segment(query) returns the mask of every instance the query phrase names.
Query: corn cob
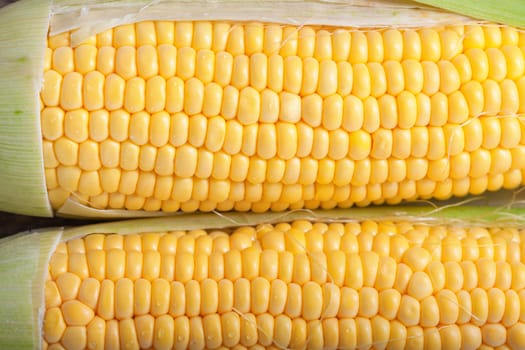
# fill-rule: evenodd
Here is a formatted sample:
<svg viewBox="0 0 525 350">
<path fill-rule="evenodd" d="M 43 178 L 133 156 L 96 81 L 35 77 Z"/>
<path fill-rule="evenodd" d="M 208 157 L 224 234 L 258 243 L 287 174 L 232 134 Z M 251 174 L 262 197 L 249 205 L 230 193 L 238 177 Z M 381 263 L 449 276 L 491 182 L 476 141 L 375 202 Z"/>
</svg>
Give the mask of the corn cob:
<svg viewBox="0 0 525 350">
<path fill-rule="evenodd" d="M 72 49 L 68 33 L 48 38 L 41 112 L 46 182 L 52 207 L 57 210 L 72 194 L 96 208 L 165 211 L 253 210 L 258 211 L 360 205 L 435 197 L 439 199 L 513 187 L 521 185 L 525 150 L 518 113 L 525 111 L 525 62 L 521 48 L 525 43 L 516 29 L 474 25 L 414 30 L 352 30 L 338 28 L 284 27 L 276 25 L 199 22 L 144 22 L 113 28 Z"/>
<path fill-rule="evenodd" d="M 385 203 L 393 204 L 418 199 L 444 199 L 505 189 L 515 189 L 523 183 L 525 141 L 520 115 L 525 109 L 525 63 L 523 52 L 525 37 L 518 28 L 493 24 L 466 23 L 455 18 L 456 23 L 417 27 L 352 27 L 352 23 L 339 26 L 227 21 L 179 20 L 132 21 L 82 37 L 83 27 L 55 30 L 48 35 L 43 60 L 43 84 L 40 91 L 40 126 L 46 200 L 55 212 L 71 202 L 94 209 L 153 213 L 202 210 L 275 211 L 302 208 L 328 208 Z"/>
<path fill-rule="evenodd" d="M 5 348 L 21 348 L 13 339 L 28 341 L 26 348 L 61 349 L 217 348 L 408 349 L 522 349 L 525 345 L 525 270 L 523 232 L 519 225 L 496 224 L 490 211 L 464 208 L 452 215 L 445 209 L 434 217 L 421 216 L 422 209 L 381 210 L 307 212 L 253 216 L 242 214 L 214 215 L 208 214 L 95 225 L 61 231 L 28 234 L 1 241 L 2 275 L 14 289 L 0 290 L 5 302 L 0 309 L 0 345 Z M 469 210 L 472 217 L 487 214 L 485 224 L 450 219 Z M 18 324 L 7 315 L 32 306 L 33 316 Z M 24 273 L 12 273 L 11 264 Z M 19 299 L 23 295 L 34 301 Z"/>
</svg>

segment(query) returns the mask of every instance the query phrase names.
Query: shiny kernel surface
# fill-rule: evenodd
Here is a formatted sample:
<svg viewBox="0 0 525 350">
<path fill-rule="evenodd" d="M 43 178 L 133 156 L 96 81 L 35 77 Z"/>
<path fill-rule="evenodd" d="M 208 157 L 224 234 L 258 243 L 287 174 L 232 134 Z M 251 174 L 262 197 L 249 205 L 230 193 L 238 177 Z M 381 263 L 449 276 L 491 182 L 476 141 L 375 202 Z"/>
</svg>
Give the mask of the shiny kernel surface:
<svg viewBox="0 0 525 350">
<path fill-rule="evenodd" d="M 52 207 L 57 210 L 69 199 L 99 209 L 119 209 L 155 211 L 239 210 L 252 211 L 345 207 L 436 198 L 441 199 L 504 189 L 513 189 L 521 185 L 525 163 L 519 159 L 524 140 L 519 113 L 525 111 L 525 60 L 522 35 L 514 28 L 490 24 L 445 26 L 409 29 L 362 29 L 326 26 L 282 26 L 270 23 L 257 23 L 145 21 L 113 27 L 75 46 L 71 31 L 48 38 L 41 98 L 41 124 L 47 186 Z"/>
<path fill-rule="evenodd" d="M 380 342 L 392 345 L 403 343 L 402 349 L 412 349 L 422 343 L 460 349 L 522 349 L 525 325 L 520 314 L 525 302 L 524 259 L 519 252 L 524 251 L 523 229 L 512 233 L 504 228 L 437 226 L 419 222 L 322 222 L 296 221 L 209 231 L 203 230 L 141 233 L 124 236 L 113 234 L 93 234 L 59 244 L 50 259 L 45 287 L 45 308 L 42 323 L 42 340 L 48 348 L 69 349 L 106 347 L 121 344 L 137 349 L 187 348 L 198 343 L 204 347 L 245 348 L 290 347 L 296 344 L 329 344 L 336 348 L 367 348 Z M 516 249 L 512 262 L 506 262 L 506 254 Z"/>
</svg>

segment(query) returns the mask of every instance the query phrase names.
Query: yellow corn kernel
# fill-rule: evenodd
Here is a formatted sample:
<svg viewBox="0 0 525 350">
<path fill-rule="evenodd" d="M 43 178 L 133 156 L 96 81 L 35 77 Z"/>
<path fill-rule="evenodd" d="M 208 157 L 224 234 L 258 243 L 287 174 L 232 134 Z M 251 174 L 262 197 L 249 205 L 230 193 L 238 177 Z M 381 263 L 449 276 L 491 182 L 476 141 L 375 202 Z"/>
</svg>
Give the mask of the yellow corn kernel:
<svg viewBox="0 0 525 350">
<path fill-rule="evenodd" d="M 231 84 L 238 89 L 241 89 L 248 86 L 250 73 L 249 72 L 249 60 L 248 56 L 244 55 L 240 55 L 233 58 L 233 68 L 232 75 Z"/>
<path fill-rule="evenodd" d="M 43 324 L 44 339 L 49 343 L 57 342 L 61 339 L 64 332 L 66 328 L 66 325 L 63 319 L 62 313 L 60 309 L 56 307 L 47 309 L 45 314 Z"/>
<path fill-rule="evenodd" d="M 149 139 L 152 145 L 156 147 L 162 147 L 168 143 L 169 135 L 170 116 L 165 112 L 160 112 L 152 115 L 151 117 L 150 126 Z"/>
<path fill-rule="evenodd" d="M 245 32 L 244 26 L 238 25 L 233 25 L 230 30 L 226 46 L 226 51 L 231 53 L 234 56 L 244 54 L 245 50 L 244 32 Z"/>
<path fill-rule="evenodd" d="M 440 59 L 441 55 L 441 44 L 440 40 L 439 35 L 436 30 L 428 28 L 429 29 L 423 29 L 419 32 L 421 39 L 422 46 L 421 47 L 421 60 L 426 61 L 431 61 L 436 62 Z"/>
<path fill-rule="evenodd" d="M 256 123 L 259 119 L 260 111 L 260 96 L 258 92 L 252 88 L 248 87 L 241 90 L 239 96 L 238 117 L 240 124 L 248 125 Z"/>
<path fill-rule="evenodd" d="M 463 45 L 461 36 L 458 32 L 453 29 L 446 29 L 439 32 L 441 48 L 442 52 L 441 54 L 443 59 L 451 59 L 461 53 L 463 49 Z"/>
</svg>

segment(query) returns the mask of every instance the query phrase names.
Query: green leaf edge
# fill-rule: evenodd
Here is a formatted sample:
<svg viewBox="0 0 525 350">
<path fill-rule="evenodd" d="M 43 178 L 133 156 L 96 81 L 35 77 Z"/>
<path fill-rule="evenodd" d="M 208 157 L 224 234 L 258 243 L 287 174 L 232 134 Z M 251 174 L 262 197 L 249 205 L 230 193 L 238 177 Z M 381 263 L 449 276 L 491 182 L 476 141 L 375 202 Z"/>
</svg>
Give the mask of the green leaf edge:
<svg viewBox="0 0 525 350">
<path fill-rule="evenodd" d="M 496 1 L 492 0 L 414 0 L 415 2 L 450 11 L 456 13 L 469 16 L 475 18 L 494 22 L 518 27 L 525 28 L 525 2 L 522 0 L 500 0 Z"/>
<path fill-rule="evenodd" d="M 358 208 L 324 210 L 320 209 L 313 210 L 303 209 L 281 212 L 267 212 L 263 213 L 243 212 L 230 212 L 188 213 L 180 215 L 150 218 L 144 218 L 100 223 L 84 226 L 65 229 L 62 239 L 66 240 L 81 237 L 88 233 L 104 233 L 133 234 L 141 232 L 158 232 L 174 230 L 217 229 L 247 225 L 254 225 L 297 220 L 332 221 L 343 221 L 347 222 L 369 220 L 394 221 L 405 220 L 427 224 L 473 225 L 484 226 L 515 226 L 525 227 L 525 207 L 514 208 L 494 206 L 454 205 L 447 205 L 442 207 L 422 206 L 374 206 Z"/>
</svg>

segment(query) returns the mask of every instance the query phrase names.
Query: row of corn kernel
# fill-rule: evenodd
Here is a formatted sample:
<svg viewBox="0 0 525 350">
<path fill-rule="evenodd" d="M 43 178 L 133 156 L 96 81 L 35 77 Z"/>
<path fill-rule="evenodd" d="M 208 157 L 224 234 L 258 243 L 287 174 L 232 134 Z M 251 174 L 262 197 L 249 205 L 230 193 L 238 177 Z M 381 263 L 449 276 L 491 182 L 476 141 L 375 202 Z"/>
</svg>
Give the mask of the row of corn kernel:
<svg viewBox="0 0 525 350">
<path fill-rule="evenodd" d="M 265 119 L 272 119 L 272 102 L 282 99 L 297 106 L 289 112 L 300 109 L 301 105 L 314 107 L 325 104 L 336 112 L 343 107 L 343 98 L 353 96 L 369 104 L 375 101 L 376 107 L 385 113 L 385 105 L 395 104 L 390 108 L 410 111 L 417 104 L 421 110 L 430 109 L 435 113 L 444 108 L 459 114 L 450 121 L 462 123 L 467 117 L 483 114 L 512 114 L 523 110 L 523 99 L 525 62 L 521 51 L 508 60 L 522 62 L 513 67 L 501 57 L 502 62 L 488 61 L 481 65 L 479 56 L 471 59 L 481 67 L 470 66 L 466 61 L 459 72 L 450 61 L 440 61 L 437 65 L 429 62 L 405 61 L 401 63 L 388 60 L 385 64 L 337 64 L 332 61 L 294 61 L 292 56 L 284 61 L 280 56 L 265 57 L 254 63 L 247 58 L 243 62 L 240 58 L 230 62 L 217 61 L 216 69 L 212 53 L 210 63 L 196 62 L 190 57 L 178 57 L 178 65 L 186 65 L 175 72 L 174 61 L 172 73 L 161 77 L 157 67 L 145 76 L 137 76 L 137 69 L 133 62 L 119 64 L 114 71 L 105 76 L 99 71 L 92 71 L 83 75 L 71 66 L 65 73 L 55 70 L 47 70 L 44 75 L 44 83 L 41 93 L 42 101 L 46 107 L 60 106 L 66 110 L 72 110 L 84 107 L 90 111 L 101 109 L 115 110 L 123 107 L 131 114 L 145 109 L 151 113 L 166 110 L 172 114 L 183 110 L 190 115 L 204 113 L 209 116 L 223 114 L 227 116 L 238 108 L 242 115 L 243 99 L 249 96 L 258 99 L 259 109 L 267 110 Z"/>
<path fill-rule="evenodd" d="M 60 139 L 55 145 L 57 149 L 65 152 L 55 155 L 50 143 L 44 144 L 45 168 L 49 170 L 48 187 L 52 188 L 55 183 L 62 185 L 60 177 L 69 172 L 79 177 L 82 171 L 93 172 L 101 178 L 103 188 L 108 191 L 119 183 L 110 179 L 125 176 L 134 176 L 126 181 L 136 185 L 137 181 L 161 181 L 163 176 L 173 177 L 173 181 L 194 177 L 205 180 L 231 180 L 232 183 L 247 181 L 251 184 L 274 184 L 289 185 L 296 184 L 307 185 L 317 183 L 325 185 L 342 186 L 349 184 L 356 186 L 389 182 L 399 182 L 406 179 L 416 181 L 426 178 L 433 181 L 444 181 L 450 179 L 476 178 L 487 175 L 500 176 L 514 170 L 523 170 L 522 157 L 524 146 L 520 146 L 513 150 L 497 148 L 490 150 L 481 148 L 472 152 L 444 153 L 438 157 L 397 159 L 349 157 L 332 158 L 329 153 L 322 157 L 295 157 L 288 159 L 251 157 L 241 154 L 231 156 L 223 152 L 213 153 L 203 149 L 199 150 L 191 146 L 183 146 L 177 149 L 168 145 L 161 148 L 158 153 L 149 146 L 138 147 L 127 141 L 121 145 L 109 141 L 104 143 L 99 151 L 104 155 L 100 158 L 91 158 L 99 155 L 97 145 L 88 141 L 76 148 L 64 139 Z M 134 192 L 124 191 L 124 195 Z M 354 149 L 354 153 L 358 154 L 359 150 Z"/>
<path fill-rule="evenodd" d="M 179 22 L 146 21 L 134 24 L 119 26 L 87 39 L 84 44 L 93 45 L 99 48 L 106 46 L 120 47 L 125 46 L 161 45 L 166 44 L 197 49 L 210 49 L 214 51 L 228 51 L 235 55 L 261 53 L 269 55 L 277 53 L 284 56 L 297 55 L 303 57 L 313 57 L 320 59 L 348 60 L 354 63 L 370 60 L 379 62 L 390 59 L 406 59 L 429 60 L 450 59 L 460 48 L 495 48 L 507 45 L 520 45 L 525 40 L 525 36 L 513 27 L 494 25 L 479 25 L 453 26 L 442 28 L 425 28 L 421 30 L 407 30 L 391 29 L 370 30 L 366 33 L 355 29 L 318 28 L 309 26 L 298 27 L 256 23 L 238 24 L 205 21 Z M 70 45 L 69 32 L 48 38 L 48 44 L 52 49 Z"/>
<path fill-rule="evenodd" d="M 231 169 L 210 163 L 189 169 L 189 176 L 182 177 L 164 173 L 158 169 L 154 171 L 126 170 L 119 168 L 106 168 L 84 171 L 74 166 L 59 166 L 55 169 L 45 169 L 48 190 L 60 189 L 81 195 L 97 196 L 102 193 L 152 197 L 161 200 L 173 199 L 182 202 L 190 200 L 223 202 L 229 200 L 268 201 L 288 198 L 290 204 L 297 200 L 332 200 L 342 202 L 352 197 L 357 201 L 363 191 L 378 192 L 385 193 L 384 199 L 394 198 L 398 195 L 408 199 L 415 195 L 424 197 L 439 193 L 446 188 L 455 188 L 454 193 L 477 193 L 484 190 L 513 189 L 522 183 L 522 169 L 512 168 L 512 163 L 491 161 L 491 156 L 508 155 L 504 152 L 475 152 L 472 156 L 465 153 L 457 155 L 450 161 L 446 158 L 430 162 L 417 159 L 400 160 L 392 164 L 385 160 L 364 160 L 354 162 L 346 158 L 335 162 L 325 161 L 319 162 L 308 157 L 303 163 L 296 159 L 298 164 L 288 164 L 278 167 L 257 158 L 258 163 L 252 162 L 256 169 L 248 169 L 247 164 L 238 170 L 233 167 L 237 163 L 233 158 L 231 173 L 222 171 Z M 312 177 L 325 170 L 326 174 L 320 174 L 318 180 Z M 280 171 L 276 174 L 267 175 L 270 171 Z M 488 159 L 488 164 L 476 162 Z M 350 172 L 339 174 L 339 170 L 347 170 Z M 422 169 L 414 168 L 418 165 L 423 165 Z M 285 182 L 276 182 L 276 178 Z M 306 173 L 308 169 L 314 173 Z M 173 170 L 173 164 L 168 165 Z M 502 158 L 503 162 L 509 158 Z"/>
<path fill-rule="evenodd" d="M 96 315 L 106 320 L 117 319 L 127 319 L 147 314 L 157 317 L 168 314 L 173 317 L 184 316 L 202 316 L 233 311 L 258 315 L 268 312 L 275 316 L 283 314 L 291 318 L 301 317 L 307 321 L 334 317 L 347 318 L 364 317 L 371 318 L 378 315 L 390 320 L 396 319 L 406 326 L 420 325 L 426 327 L 441 325 L 472 323 L 479 326 L 492 323 L 498 323 L 507 328 L 524 319 L 519 307 L 525 297 L 524 291 L 476 288 L 470 291 L 443 289 L 432 294 L 420 287 L 409 286 L 407 293 L 392 289 L 379 290 L 372 287 L 363 287 L 358 290 L 345 287 L 340 288 L 332 284 L 320 284 L 310 280 L 302 286 L 277 279 L 270 282 L 261 276 L 253 280 L 239 279 L 233 282 L 228 279 L 217 281 L 206 279 L 201 281 L 169 282 L 163 279 L 156 279 L 150 282 L 143 279 L 136 280 L 120 279 L 115 282 L 105 280 L 100 283 L 94 279 L 85 279 L 79 295 L 63 295 L 62 299 L 46 298 L 47 317 L 53 318 L 63 316 L 66 326 L 86 326 Z"/>
<path fill-rule="evenodd" d="M 370 319 L 359 317 L 355 319 L 345 319 L 330 318 L 320 321 L 306 321 L 299 318 L 293 320 L 283 314 L 275 318 L 267 313 L 257 317 L 253 314 L 239 315 L 233 311 L 222 315 L 215 314 L 202 317 L 190 317 L 182 316 L 174 319 L 168 316 L 155 318 L 150 315 L 141 316 L 134 319 L 105 321 L 97 317 L 86 327 L 66 327 L 60 343 L 46 344 L 45 350 L 57 350 L 83 348 L 90 345 L 96 348 L 118 348 L 124 345 L 134 348 L 148 349 L 152 347 L 156 349 L 187 348 L 247 349 L 257 350 L 307 347 L 312 349 L 365 348 L 373 344 L 398 349 L 410 349 L 426 347 L 434 349 L 488 349 L 496 347 L 503 349 L 519 349 L 523 342 L 522 335 L 525 330 L 525 324 L 519 323 L 507 329 L 499 324 L 492 324 L 479 327 L 472 324 L 439 326 L 435 327 L 405 326 L 397 321 L 389 321 L 379 316 Z"/>
<path fill-rule="evenodd" d="M 413 60 L 358 63 L 339 62 L 294 56 L 285 57 L 277 55 L 267 56 L 261 53 L 250 56 L 242 55 L 234 57 L 226 52 L 214 52 L 210 50 L 199 50 L 163 45 L 156 49 L 148 45 L 137 49 L 125 47 L 110 52 L 92 47 L 92 51 L 80 50 L 83 46 L 73 49 L 69 47 L 62 47 L 46 53 L 45 71 L 61 76 L 76 72 L 86 80 L 86 84 L 95 87 L 114 73 L 125 81 L 138 76 L 144 80 L 161 77 L 167 80 L 176 76 L 183 80 L 195 77 L 205 84 L 213 81 L 223 87 L 230 85 L 238 89 L 251 86 L 260 92 L 267 87 L 277 92 L 286 91 L 304 96 L 317 92 L 324 97 L 336 92 L 344 96 L 352 92 L 362 99 L 368 96 L 379 97 L 386 93 L 396 96 L 405 89 L 413 93 L 423 92 L 428 95 L 432 95 L 439 91 L 448 95 L 459 89 L 461 85 L 469 81 L 500 83 L 505 79 L 512 81 L 520 78 L 523 73 L 525 64 L 522 51 L 516 46 L 505 46 L 501 49 L 491 48 L 484 51 L 480 49 L 470 49 L 460 53 L 450 60 L 441 60 L 437 62 Z"/>
<path fill-rule="evenodd" d="M 480 252 L 480 246 L 487 243 L 487 239 L 465 239 L 465 245 L 458 239 L 447 237 L 441 244 L 430 238 L 423 242 L 423 247 L 409 247 L 407 242 L 399 239 L 393 241 L 383 236 L 382 248 L 379 242 L 375 248 L 386 256 L 371 250 L 357 251 L 357 239 L 344 235 L 339 243 L 342 247 L 336 248 L 337 236 L 332 235 L 332 250 L 326 252 L 306 251 L 306 241 L 310 247 L 315 235 L 302 238 L 299 232 L 290 232 L 294 236 L 280 239 L 279 231 L 272 231 L 263 237 L 258 245 L 252 247 L 244 238 L 243 250 L 212 251 L 213 244 L 208 241 L 208 252 L 193 253 L 182 250 L 175 253 L 160 253 L 154 250 L 127 252 L 121 249 L 101 250 L 89 250 L 85 253 L 68 254 L 60 251 L 54 253 L 50 261 L 50 277 L 58 281 L 59 289 L 71 293 L 76 293 L 80 287 L 81 279 L 92 276 L 100 280 L 106 278 L 112 280 L 127 277 L 132 279 L 143 278 L 151 280 L 159 277 L 169 280 L 179 280 L 183 282 L 193 279 L 200 280 L 207 278 L 219 279 L 224 278 L 235 280 L 242 277 L 250 279 L 260 275 L 270 280 L 278 278 L 282 280 L 302 284 L 311 279 L 320 283 L 328 282 L 359 288 L 363 286 L 374 286 L 379 289 L 397 286 L 402 291 L 407 288 L 413 272 L 425 271 L 433 278 L 420 281 L 413 286 L 431 290 L 445 288 L 456 290 L 463 289 L 469 290 L 477 286 L 487 289 L 495 286 L 505 291 L 512 286 L 521 289 L 525 282 L 524 267 L 520 260 L 520 246 L 501 238 L 492 241 L 501 243 L 505 250 L 497 253 L 496 258 L 487 256 L 489 252 Z M 284 249 L 294 247 L 297 254 Z M 403 265 L 404 273 L 395 271 Z M 476 271 L 485 271 L 479 278 Z M 435 261 L 435 255 L 444 262 Z M 396 267 L 396 263 L 403 264 Z"/>
<path fill-rule="evenodd" d="M 177 90 L 167 91 L 169 102 L 163 89 L 159 94 L 138 96 L 132 92 L 134 100 L 128 104 L 122 88 L 118 104 L 110 104 L 116 108 L 90 110 L 81 108 L 82 95 L 74 109 L 64 110 L 48 102 L 42 108 L 42 125 L 47 139 L 55 139 L 68 130 L 67 122 L 71 124 L 76 123 L 75 128 L 80 129 L 79 135 L 74 138 L 86 139 L 88 131 L 88 125 L 92 123 L 96 131 L 107 134 L 110 126 L 117 132 L 127 134 L 131 119 L 143 120 L 148 123 L 163 122 L 169 128 L 169 124 L 195 118 L 225 123 L 235 122 L 244 126 L 282 122 L 311 127 L 322 127 L 329 131 L 339 130 L 353 132 L 361 130 L 372 133 L 380 128 L 397 130 L 410 129 L 416 127 L 441 127 L 446 125 L 467 126 L 470 121 L 499 119 L 501 123 L 509 122 L 516 124 L 519 119 L 515 114 L 523 111 L 523 107 L 518 107 L 525 91 L 525 78 L 522 78 L 523 85 L 519 94 L 511 80 L 505 80 L 506 86 L 514 86 L 512 91 L 504 88 L 501 92 L 496 89 L 487 90 L 485 95 L 482 85 L 474 81 L 467 84 L 469 90 L 465 92 L 472 100 L 466 100 L 462 92 L 457 92 L 449 97 L 439 93 L 431 97 L 421 94 L 415 95 L 404 90 L 397 99 L 390 95 L 385 95 L 378 99 L 370 96 L 363 101 L 352 95 L 344 97 L 332 95 L 323 100 L 319 95 L 314 94 L 302 97 L 288 93 L 279 94 L 265 89 L 261 95 L 249 87 L 239 91 L 231 86 L 223 89 L 207 86 L 196 93 L 193 100 L 185 99 L 183 85 Z M 255 105 L 247 107 L 248 99 L 253 97 Z M 103 92 L 85 98 L 98 97 L 103 98 Z M 121 128 L 115 128 L 113 123 L 124 123 Z M 189 125 L 187 120 L 185 125 L 180 126 L 188 129 Z M 123 136 L 111 135 L 118 140 Z M 477 109 L 469 114 L 470 107 Z M 102 108 L 103 104 L 97 104 L 96 108 Z"/>
<path fill-rule="evenodd" d="M 208 119 L 201 115 L 189 117 L 179 113 L 171 117 L 163 112 L 151 116 L 141 113 L 133 114 L 130 119 L 129 114 L 115 113 L 89 121 L 87 114 L 68 112 L 65 116 L 64 127 L 58 122 L 64 119 L 64 114 L 45 109 L 42 114 L 44 142 L 44 156 L 48 169 L 59 165 L 79 165 L 84 170 L 96 170 L 102 166 L 111 168 L 119 165 L 120 158 L 129 163 L 120 165 L 125 170 L 137 170 L 139 163 L 142 170 L 148 170 L 146 164 L 155 164 L 155 158 L 162 155 L 187 159 L 190 169 L 202 152 L 228 158 L 237 156 L 248 157 L 255 156 L 264 161 L 276 158 L 275 162 L 283 162 L 290 159 L 311 157 L 315 161 L 337 161 L 346 157 L 355 161 L 371 158 L 375 160 L 404 160 L 410 157 L 432 161 L 466 152 L 473 155 L 477 152 L 501 152 L 501 158 L 517 164 L 523 150 L 523 134 L 518 118 L 481 117 L 461 126 L 450 124 L 444 126 L 414 127 L 409 130 L 380 128 L 370 133 L 364 130 L 348 131 L 340 129 L 332 130 L 318 127 L 314 128 L 301 122 L 295 125 L 287 122 L 243 126 L 235 121 L 226 121 L 220 117 Z M 126 129 L 118 129 L 119 125 Z"/>
<path fill-rule="evenodd" d="M 376 185 L 360 186 L 353 189 L 349 196 L 349 187 L 340 188 L 331 201 L 328 196 L 329 192 L 325 192 L 319 195 L 317 199 L 297 199 L 302 193 L 295 188 L 290 188 L 281 202 L 263 201 L 263 197 L 258 195 L 258 185 L 249 186 L 248 191 L 256 190 L 257 194 L 251 193 L 244 198 L 236 195 L 235 200 L 230 199 L 220 202 L 205 200 L 190 199 L 184 202 L 173 199 L 161 199 L 150 197 L 146 198 L 138 195 L 126 195 L 119 193 L 102 193 L 93 197 L 56 188 L 49 191 L 49 195 L 54 208 L 58 208 L 72 195 L 74 199 L 83 204 L 100 209 L 108 208 L 119 209 L 174 212 L 179 211 L 192 212 L 198 210 L 205 212 L 214 210 L 225 211 L 232 210 L 262 212 L 270 210 L 275 211 L 283 211 L 288 209 L 315 208 L 331 209 L 336 207 L 347 208 L 356 205 L 365 206 L 371 204 L 380 204 L 384 203 L 397 204 L 403 201 L 420 198 L 427 199 L 431 198 L 442 199 L 447 199 L 453 196 L 461 197 L 470 194 L 479 194 L 487 190 L 497 190 L 503 188 L 514 188 L 521 183 L 521 172 L 518 179 L 514 176 L 505 178 L 497 177 L 491 178 L 481 177 L 472 181 L 468 179 L 448 181 L 441 183 L 435 183 L 427 181 L 410 181 L 399 184 L 389 183 L 382 185 Z M 421 197 L 416 191 L 421 190 Z M 338 198 L 346 199 L 339 202 Z"/>
<path fill-rule="evenodd" d="M 47 282 L 46 294 L 59 301 L 75 297 L 77 293 L 98 296 L 98 288 L 94 289 L 92 281 L 88 284 L 81 280 L 90 276 L 98 281 L 109 280 L 116 281 L 125 278 L 135 281 L 142 279 L 152 281 L 159 278 L 168 281 L 180 281 L 184 283 L 193 280 L 198 282 L 208 279 L 219 281 L 224 278 L 234 282 L 241 279 L 252 280 L 260 276 L 269 281 L 277 280 L 302 286 L 310 281 L 321 284 L 326 283 L 336 286 L 358 289 L 371 286 L 379 291 L 392 288 L 420 299 L 445 289 L 456 292 L 462 290 L 471 291 L 476 288 L 487 290 L 495 288 L 504 292 L 512 288 L 519 291 L 525 287 L 525 265 L 520 262 L 509 263 L 505 261 L 494 262 L 488 258 L 483 258 L 477 261 L 465 260 L 460 263 L 432 261 L 422 266 L 406 261 L 397 265 L 392 257 L 378 257 L 377 253 L 367 252 L 360 255 L 339 252 L 327 255 L 323 253 L 300 254 L 294 255 L 289 252 L 277 252 L 269 249 L 259 253 L 252 249 L 247 249 L 242 252 L 234 251 L 222 255 L 218 253 L 193 255 L 184 253 L 168 256 L 160 256 L 157 252 L 150 251 L 143 253 L 134 252 L 126 254 L 119 251 L 95 251 L 84 256 L 84 261 L 80 261 L 79 256 L 70 256 L 69 262 L 73 261 L 74 265 L 67 267 L 68 273 L 57 257 L 53 256 L 50 277 L 55 280 Z M 407 255 L 417 255 L 417 251 L 409 251 Z"/>
<path fill-rule="evenodd" d="M 448 261 L 476 260 L 480 258 L 488 258 L 498 261 L 520 262 L 520 242 L 525 236 L 525 231 L 512 228 L 451 227 L 420 225 L 408 222 L 375 222 L 371 221 L 338 223 L 323 223 L 298 220 L 291 223 L 266 224 L 255 227 L 242 227 L 229 231 L 220 230 L 208 232 L 204 230 L 176 231 L 165 233 L 146 233 L 139 235 L 111 235 L 93 234 L 81 239 L 74 239 L 58 245 L 55 253 L 61 256 L 85 253 L 91 251 L 116 249 L 131 252 L 157 251 L 162 254 L 173 254 L 179 253 L 198 254 L 225 253 L 230 250 L 241 250 L 251 247 L 296 253 L 328 252 L 338 250 L 344 253 L 356 253 L 368 251 L 376 252 L 380 256 L 391 256 L 398 262 L 409 247 L 423 247 L 433 258 Z"/>
</svg>

